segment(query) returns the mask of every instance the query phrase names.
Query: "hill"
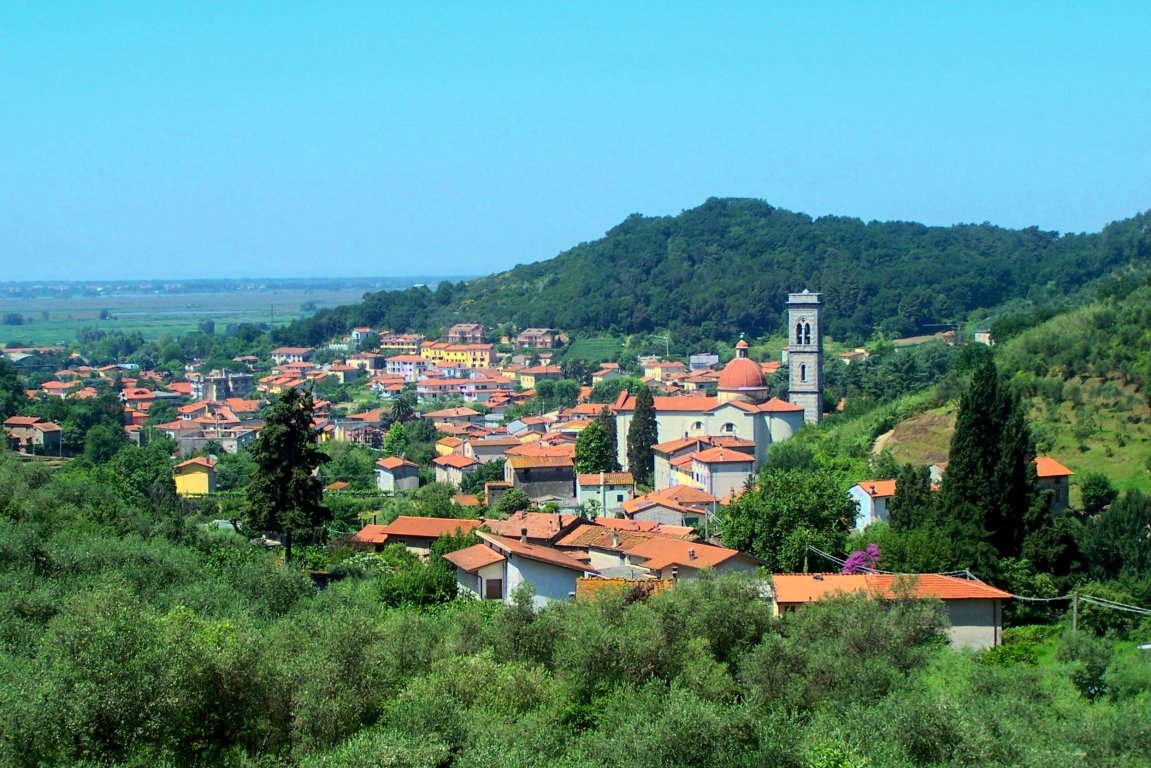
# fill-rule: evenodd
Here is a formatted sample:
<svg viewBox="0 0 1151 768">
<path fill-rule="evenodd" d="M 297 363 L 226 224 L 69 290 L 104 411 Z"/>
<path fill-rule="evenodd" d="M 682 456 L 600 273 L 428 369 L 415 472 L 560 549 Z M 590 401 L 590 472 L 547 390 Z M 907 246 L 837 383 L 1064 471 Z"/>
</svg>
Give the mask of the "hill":
<svg viewBox="0 0 1151 768">
<path fill-rule="evenodd" d="M 276 341 L 314 345 L 359 323 L 434 333 L 452 322 L 469 320 L 507 327 L 550 326 L 581 334 L 626 334 L 670 330 L 677 343 L 731 339 L 741 332 L 757 336 L 778 330 L 788 292 L 807 288 L 824 293 L 828 334 L 853 343 L 869 338 L 877 329 L 892 338 L 927 331 L 935 323 L 954 322 L 971 311 L 1025 298 L 1039 304 L 1060 297 L 1119 267 L 1151 261 L 1151 212 L 1111 224 L 1098 234 L 1062 234 L 1035 229 L 1011 230 L 987 224 L 932 227 L 910 222 L 881 222 L 834 216 L 817 218 L 776 208 L 758 199 L 714 199 L 676 216 L 630 216 L 599 240 L 579 245 L 550 260 L 515 267 L 509 271 L 467 282 L 368 295 L 362 304 L 325 311 L 276 332 Z"/>
<path fill-rule="evenodd" d="M 997 351 L 999 366 L 1028 400 L 1030 423 L 1038 452 L 1053 454 L 1075 473 L 1102 472 L 1119 487 L 1151 491 L 1151 311 L 1151 278 L 1142 276 L 1112 282 L 1099 301 L 1042 322 L 1003 344 Z M 900 422 L 885 436 L 882 447 L 890 449 L 897 460 L 924 463 L 941 459 L 955 424 L 953 407 L 923 411 Z"/>
</svg>

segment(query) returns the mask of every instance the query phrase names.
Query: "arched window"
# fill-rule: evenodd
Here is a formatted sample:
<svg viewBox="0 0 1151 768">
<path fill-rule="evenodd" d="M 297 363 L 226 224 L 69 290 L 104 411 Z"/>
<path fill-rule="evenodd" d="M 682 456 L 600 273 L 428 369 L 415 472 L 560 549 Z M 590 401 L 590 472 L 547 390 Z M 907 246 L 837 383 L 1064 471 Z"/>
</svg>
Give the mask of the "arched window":
<svg viewBox="0 0 1151 768">
<path fill-rule="evenodd" d="M 796 328 L 796 344 L 803 344 L 803 327 L 802 323 L 797 323 Z"/>
<path fill-rule="evenodd" d="M 721 431 L 725 433 L 735 433 L 735 425 L 729 422 L 724 424 L 721 428 Z"/>
<path fill-rule="evenodd" d="M 811 329 L 810 324 L 804 323 L 804 344 L 811 344 Z"/>
<path fill-rule="evenodd" d="M 800 380 L 806 383 L 807 379 L 807 370 L 806 365 L 800 365 Z"/>
<path fill-rule="evenodd" d="M 703 429 L 703 423 L 700 421 L 695 421 L 692 426 L 692 430 L 699 431 Z"/>
</svg>

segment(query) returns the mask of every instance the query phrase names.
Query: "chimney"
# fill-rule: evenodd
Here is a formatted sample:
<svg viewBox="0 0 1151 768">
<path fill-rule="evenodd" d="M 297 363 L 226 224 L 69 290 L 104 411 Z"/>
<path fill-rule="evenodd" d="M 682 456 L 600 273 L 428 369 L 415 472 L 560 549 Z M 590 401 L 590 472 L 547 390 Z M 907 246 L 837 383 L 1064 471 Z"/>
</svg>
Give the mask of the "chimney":
<svg viewBox="0 0 1151 768">
<path fill-rule="evenodd" d="M 613 532 L 612 541 L 612 548 L 619 548 L 620 544 L 620 538 L 618 532 Z"/>
<path fill-rule="evenodd" d="M 696 550 L 693 548 L 689 548 L 687 552 L 689 561 L 694 561 L 696 558 Z"/>
<path fill-rule="evenodd" d="M 874 496 L 876 492 L 876 488 L 874 484 L 870 484 L 870 495 Z"/>
<path fill-rule="evenodd" d="M 520 535 L 520 541 L 523 543 L 527 543 L 528 539 L 528 530 L 525 526 L 525 528 L 521 528 Z"/>
</svg>

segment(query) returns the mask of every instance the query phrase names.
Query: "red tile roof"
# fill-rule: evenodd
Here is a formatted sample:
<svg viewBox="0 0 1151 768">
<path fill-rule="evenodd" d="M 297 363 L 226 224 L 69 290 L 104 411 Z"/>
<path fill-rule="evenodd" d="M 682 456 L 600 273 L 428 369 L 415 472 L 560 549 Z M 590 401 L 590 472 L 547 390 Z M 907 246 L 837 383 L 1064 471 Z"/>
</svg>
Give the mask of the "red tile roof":
<svg viewBox="0 0 1151 768">
<path fill-rule="evenodd" d="M 692 542 L 658 536 L 649 539 L 627 550 L 628 557 L 643 561 L 640 565 L 651 570 L 661 570 L 671 564 L 693 568 L 714 567 L 742 554 L 737 550 L 710 545 L 700 542 Z"/>
<path fill-rule="evenodd" d="M 1048 456 L 1040 456 L 1033 459 L 1036 466 L 1037 476 L 1040 478 L 1063 477 L 1068 477 L 1074 475 L 1074 473 L 1056 460 Z"/>
<path fill-rule="evenodd" d="M 574 458 L 567 456 L 513 456 L 507 459 L 507 464 L 514 469 L 551 468 L 565 468 L 574 466 Z"/>
<path fill-rule="evenodd" d="M 838 594 L 865 592 L 872 596 L 888 599 L 904 594 L 917 598 L 936 598 L 944 600 L 971 599 L 1008 599 L 1011 594 L 978 581 L 934 574 L 849 574 L 827 573 L 823 574 L 773 574 L 772 579 L 776 602 L 782 604 L 795 604 L 809 602 Z"/>
<path fill-rule="evenodd" d="M 474 573 L 486 566 L 506 561 L 506 557 L 483 542 L 469 547 L 446 554 L 444 559 L 466 572 Z"/>
<path fill-rule="evenodd" d="M 563 531 L 568 529 L 580 521 L 579 516 L 554 513 L 525 512 L 516 512 L 511 518 L 503 520 L 485 519 L 483 524 L 495 534 L 517 538 L 522 535 L 522 531 L 526 528 L 528 539 L 551 540 Z"/>
<path fill-rule="evenodd" d="M 380 467 L 387 470 L 393 470 L 403 466 L 414 467 L 418 467 L 418 464 L 400 457 L 387 457 L 376 462 L 376 466 Z"/>
<path fill-rule="evenodd" d="M 519 540 L 487 533 L 481 532 L 477 534 L 499 552 L 506 555 L 515 555 L 536 561 L 580 572 L 594 573 L 598 575 L 598 570 L 572 556 L 544 546 L 524 543 Z"/>
<path fill-rule="evenodd" d="M 433 462 L 435 465 L 443 467 L 451 467 L 461 469 L 465 469 L 480 464 L 476 460 L 457 454 L 452 454 L 436 458 Z"/>
<path fill-rule="evenodd" d="M 858 486 L 866 493 L 873 498 L 889 498 L 894 496 L 896 492 L 896 480 L 869 480 L 858 483 Z"/>
<path fill-rule="evenodd" d="M 390 536 L 438 539 L 441 535 L 450 535 L 460 532 L 470 532 L 480 525 L 480 520 L 468 519 L 400 516 L 387 525 L 367 525 L 351 539 L 361 543 L 384 543 Z"/>
<path fill-rule="evenodd" d="M 693 454 L 691 459 L 706 464 L 737 463 L 754 463 L 755 457 L 729 448 L 716 447 Z"/>
<path fill-rule="evenodd" d="M 634 485 L 634 475 L 630 472 L 605 472 L 603 473 L 586 473 L 577 475 L 577 483 L 581 486 L 618 485 Z"/>
</svg>

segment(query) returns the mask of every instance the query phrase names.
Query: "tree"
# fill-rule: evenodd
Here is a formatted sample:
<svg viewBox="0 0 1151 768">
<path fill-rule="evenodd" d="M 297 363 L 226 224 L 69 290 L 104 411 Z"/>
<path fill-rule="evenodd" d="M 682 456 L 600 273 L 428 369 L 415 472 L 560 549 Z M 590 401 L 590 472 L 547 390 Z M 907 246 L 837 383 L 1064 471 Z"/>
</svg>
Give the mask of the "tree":
<svg viewBox="0 0 1151 768">
<path fill-rule="evenodd" d="M 628 468 L 632 473 L 637 484 L 651 486 L 654 474 L 654 453 L 651 447 L 658 443 L 657 423 L 653 396 L 649 387 L 643 386 L 636 398 L 636 405 L 627 435 L 627 454 Z"/>
<path fill-rule="evenodd" d="M 941 523 L 967 545 L 962 548 L 970 561 L 966 564 L 987 568 L 995 557 L 1015 557 L 1020 553 L 1023 541 L 1030 529 L 1043 522 L 1030 515 L 1035 499 L 1034 473 L 1030 435 L 1018 398 L 1001 379 L 993 361 L 989 359 L 974 371 L 969 388 L 961 398 L 955 431 L 950 445 L 948 469 L 940 491 Z"/>
<path fill-rule="evenodd" d="M 480 467 L 463 475 L 460 485 L 460 493 L 478 495 L 484 492 L 485 483 L 495 481 L 502 481 L 504 477 L 506 459 L 502 457 L 482 463 Z"/>
<path fill-rule="evenodd" d="M 313 534 L 332 518 L 331 513 L 323 504 L 322 484 L 314 471 L 329 458 L 316 447 L 317 430 L 313 426 L 313 401 L 309 393 L 291 389 L 269 410 L 264 426 L 249 450 L 256 469 L 247 493 L 249 505 L 247 523 L 251 530 L 277 531 L 284 533 L 286 562 L 291 562 L 293 537 Z"/>
<path fill-rule="evenodd" d="M 525 510 L 531 507 L 531 500 L 523 490 L 518 488 L 513 488 L 506 491 L 500 498 L 496 504 L 495 509 L 496 512 L 506 517 L 511 515 L 518 511 Z"/>
<path fill-rule="evenodd" d="M 1083 475 L 1079 483 L 1083 509 L 1087 513 L 1093 515 L 1099 513 L 1116 499 L 1118 493 L 1107 476 L 1098 472 L 1090 472 Z"/>
<path fill-rule="evenodd" d="M 1126 492 L 1107 509 L 1083 524 L 1081 548 L 1091 574 L 1095 579 L 1112 579 L 1122 576 L 1141 578 L 1151 574 L 1151 496 L 1135 490 Z"/>
<path fill-rule="evenodd" d="M 587 426 L 580 432 L 575 445 L 575 469 L 577 473 L 585 474 L 614 471 L 616 460 L 616 448 L 612 441 L 609 429 L 603 422 L 597 419 Z"/>
<path fill-rule="evenodd" d="M 747 552 L 765 561 L 769 569 L 777 572 L 802 570 L 809 543 L 831 552 L 842 551 L 847 531 L 851 526 L 856 512 L 855 503 L 833 478 L 825 472 L 780 471 L 769 468 L 760 474 L 759 481 L 728 507 L 720 519 L 723 543 L 727 546 Z"/>
<path fill-rule="evenodd" d="M 28 402 L 23 385 L 20 380 L 17 369 L 6 357 L 0 356 L 0 421 L 17 413 L 21 407 Z"/>
<path fill-rule="evenodd" d="M 919 528 L 934 521 L 934 510 L 935 494 L 931 487 L 930 473 L 928 467 L 917 467 L 911 464 L 906 464 L 900 468 L 896 477 L 896 491 L 889 504 L 889 525 L 893 531 L 902 532 Z"/>
<path fill-rule="evenodd" d="M 86 460 L 95 465 L 102 464 L 112 459 L 127 443 L 123 430 L 110 424 L 100 423 L 88 430 L 84 438 L 84 456 Z"/>
<path fill-rule="evenodd" d="M 411 441 L 402 421 L 396 420 L 387 433 L 384 439 L 382 449 L 386 456 L 398 456 L 405 455 L 410 448 Z"/>
<path fill-rule="evenodd" d="M 393 400 L 390 408 L 393 419 L 398 422 L 405 422 L 413 419 L 415 415 L 415 406 L 409 393 L 402 393 Z"/>
</svg>

